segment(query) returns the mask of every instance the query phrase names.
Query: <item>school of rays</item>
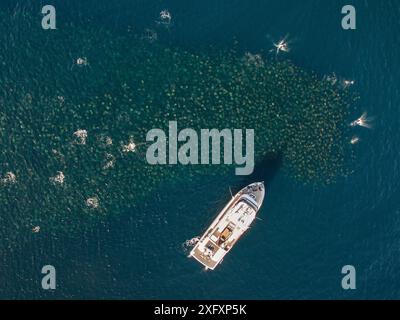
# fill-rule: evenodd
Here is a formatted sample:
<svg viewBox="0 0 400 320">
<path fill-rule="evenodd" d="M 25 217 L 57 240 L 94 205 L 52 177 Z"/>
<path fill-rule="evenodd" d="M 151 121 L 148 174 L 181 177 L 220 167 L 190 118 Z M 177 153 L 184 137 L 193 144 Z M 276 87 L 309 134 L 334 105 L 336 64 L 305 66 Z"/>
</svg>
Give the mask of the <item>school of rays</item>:
<svg viewBox="0 0 400 320">
<path fill-rule="evenodd" d="M 303 70 L 287 60 L 266 57 L 255 53 L 210 48 L 205 52 L 196 52 L 160 44 L 154 34 L 151 39 L 141 34 L 128 33 L 119 37 L 106 30 L 96 30 L 83 26 L 65 25 L 55 32 L 46 32 L 34 27 L 35 22 L 24 11 L 11 17 L 2 17 L 0 24 L 2 29 L 0 45 L 0 106 L 0 201 L 5 211 L 31 214 L 24 219 L 26 226 L 46 217 L 48 224 L 63 215 L 63 222 L 70 221 L 71 214 L 94 213 L 100 215 L 110 211 L 117 212 L 137 203 L 165 181 L 192 179 L 201 179 L 213 174 L 234 174 L 231 166 L 150 166 L 145 159 L 146 145 L 144 141 L 148 131 L 153 128 L 167 129 L 168 121 L 173 120 L 187 128 L 232 128 L 254 129 L 256 161 L 271 153 L 281 154 L 283 158 L 283 172 L 298 182 L 328 184 L 352 172 L 351 161 L 354 156 L 351 140 L 352 134 L 348 121 L 352 105 L 359 98 L 347 88 Z M 13 31 L 10 19 L 18 20 L 20 27 Z M 13 54 L 16 48 L 20 50 L 18 55 Z"/>
</svg>

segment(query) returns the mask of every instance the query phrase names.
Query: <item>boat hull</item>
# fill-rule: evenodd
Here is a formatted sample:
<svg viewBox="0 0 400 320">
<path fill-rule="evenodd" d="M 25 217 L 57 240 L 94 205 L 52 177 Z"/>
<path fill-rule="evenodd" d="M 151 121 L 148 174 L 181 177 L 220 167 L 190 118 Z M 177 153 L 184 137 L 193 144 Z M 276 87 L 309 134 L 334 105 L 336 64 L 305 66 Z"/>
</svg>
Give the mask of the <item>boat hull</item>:
<svg viewBox="0 0 400 320">
<path fill-rule="evenodd" d="M 193 257 L 207 269 L 214 270 L 223 260 L 226 255 L 233 247 L 240 238 L 248 229 L 255 218 L 263 202 L 265 195 L 265 188 L 263 182 L 259 182 L 248 185 L 237 193 L 220 212 L 205 232 L 192 250 L 189 256 Z"/>
</svg>

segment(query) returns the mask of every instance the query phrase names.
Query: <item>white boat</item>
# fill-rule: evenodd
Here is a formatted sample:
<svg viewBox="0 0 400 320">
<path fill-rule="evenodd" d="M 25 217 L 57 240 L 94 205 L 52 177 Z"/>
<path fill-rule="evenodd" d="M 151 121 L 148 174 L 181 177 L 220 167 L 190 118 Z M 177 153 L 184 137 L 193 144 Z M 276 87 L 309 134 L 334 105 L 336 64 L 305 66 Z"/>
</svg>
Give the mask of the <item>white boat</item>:
<svg viewBox="0 0 400 320">
<path fill-rule="evenodd" d="M 191 251 L 189 256 L 194 258 L 208 269 L 214 270 L 222 261 L 225 256 L 232 248 L 247 229 L 248 229 L 255 218 L 263 202 L 265 194 L 264 182 L 259 182 L 248 185 L 237 193 L 221 211 Z"/>
</svg>

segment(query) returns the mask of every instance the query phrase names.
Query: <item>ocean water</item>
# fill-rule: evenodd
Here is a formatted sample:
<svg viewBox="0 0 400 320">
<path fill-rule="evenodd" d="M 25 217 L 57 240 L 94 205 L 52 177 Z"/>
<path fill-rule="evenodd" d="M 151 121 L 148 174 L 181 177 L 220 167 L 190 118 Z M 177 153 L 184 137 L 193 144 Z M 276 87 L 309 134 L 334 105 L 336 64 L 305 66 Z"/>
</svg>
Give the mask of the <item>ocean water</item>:
<svg viewBox="0 0 400 320">
<path fill-rule="evenodd" d="M 194 261 L 186 257 L 188 251 L 183 245 L 186 240 L 200 234 L 229 198 L 229 187 L 237 191 L 249 181 L 225 172 L 188 179 L 182 186 L 181 180 L 160 182 L 134 207 L 129 204 L 114 209 L 119 214 L 98 213 L 94 218 L 84 210 L 82 215 L 70 214 L 60 219 L 59 209 L 69 207 L 75 209 L 59 190 L 39 188 L 33 192 L 18 191 L 26 207 L 0 206 L 0 298 L 39 299 L 87 299 L 91 298 L 134 299 L 358 299 L 394 299 L 399 297 L 398 280 L 400 276 L 399 245 L 400 225 L 399 154 L 398 109 L 400 104 L 398 59 L 400 48 L 400 4 L 396 1 L 351 1 L 357 12 L 357 31 L 344 31 L 341 27 L 341 8 L 348 2 L 342 1 L 203 1 L 195 3 L 186 1 L 120 1 L 116 4 L 104 1 L 56 1 L 58 28 L 46 41 L 52 41 L 57 37 L 69 37 L 61 31 L 71 21 L 75 25 L 87 25 L 98 30 L 92 41 L 96 43 L 103 36 L 119 36 L 151 29 L 157 32 L 159 42 L 166 46 L 183 48 L 195 52 L 211 46 L 223 49 L 230 48 L 236 38 L 242 51 L 265 52 L 272 48 L 271 42 L 288 34 L 291 51 L 280 59 L 289 59 L 300 68 L 314 72 L 321 78 L 332 73 L 355 82 L 351 89 L 361 97 L 350 108 L 349 123 L 366 111 L 374 118 L 373 129 L 354 128 L 354 133 L 360 137 L 360 143 L 354 146 L 355 162 L 349 164 L 354 172 L 330 185 L 300 183 L 285 173 L 279 163 L 267 161 L 250 179 L 266 179 L 268 194 L 258 220 L 216 271 L 206 272 Z M 79 44 L 71 42 L 65 58 L 72 72 L 46 78 L 40 77 L 40 70 L 49 77 L 49 71 L 32 68 L 32 81 L 15 83 L 16 96 L 28 88 L 34 97 L 38 93 L 45 97 L 38 104 L 48 102 L 45 96 L 61 93 L 84 100 L 96 90 L 90 86 L 82 92 L 80 82 L 91 81 L 90 71 L 74 65 L 74 57 L 88 55 L 89 66 L 101 59 L 102 51 L 86 52 Z M 2 47 L 2 80 L 25 69 L 31 70 L 28 65 L 8 66 L 7 59 L 34 53 L 34 49 L 14 46 L 20 34 L 34 32 L 35 24 L 28 30 L 17 24 L 9 27 L 15 30 L 15 38 Z M 41 288 L 41 267 L 49 264 L 55 266 L 57 273 L 57 289 L 49 292 Z M 357 290 L 344 291 L 341 286 L 343 265 L 354 265 L 357 272 Z M 23 2 L 14 11 L 35 16 L 40 27 L 42 1 Z M 82 178 L 83 192 L 66 190 L 83 199 L 100 191 Z M 43 192 L 61 200 L 59 204 L 46 208 L 45 213 L 39 210 Z M 166 8 L 172 13 L 172 24 L 167 27 L 157 24 L 159 12 Z M 60 131 L 72 132 L 75 120 L 72 113 L 60 123 Z M 32 148 L 33 163 L 40 169 L 48 157 Z M 3 2 L 1 7 L 4 12 L 15 7 L 18 1 Z M 94 167 L 75 163 L 75 169 L 82 173 Z M 3 160 L 1 174 L 16 165 Z M 116 90 L 111 79 L 103 84 L 106 91 Z M 34 121 L 42 118 L 40 109 L 28 115 Z M 108 185 L 106 175 L 98 181 L 111 190 L 119 185 Z M 77 85 L 64 88 L 63 83 L 75 80 Z M 41 225 L 40 233 L 31 233 L 34 225 Z M 119 200 L 129 202 L 131 196 L 122 194 Z M 90 162 L 91 154 L 82 152 L 81 156 Z M 115 118 L 123 130 L 125 122 Z M 49 69 L 59 62 L 49 63 Z M 118 48 L 116 55 L 125 53 Z M 113 137 L 123 133 L 115 131 Z M 3 129 L 8 124 L 0 122 Z M 47 42 L 36 45 L 46 46 Z"/>
</svg>

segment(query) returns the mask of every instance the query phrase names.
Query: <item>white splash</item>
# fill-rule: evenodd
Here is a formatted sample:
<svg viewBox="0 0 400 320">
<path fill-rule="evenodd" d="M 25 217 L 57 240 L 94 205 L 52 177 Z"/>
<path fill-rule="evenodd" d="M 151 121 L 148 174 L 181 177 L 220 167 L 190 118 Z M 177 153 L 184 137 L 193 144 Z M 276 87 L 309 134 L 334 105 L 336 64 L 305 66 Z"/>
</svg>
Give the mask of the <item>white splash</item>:
<svg viewBox="0 0 400 320">
<path fill-rule="evenodd" d="M 199 242 L 200 241 L 200 237 L 196 236 L 197 237 L 194 237 L 191 239 L 185 241 L 184 245 L 187 247 L 192 247 L 196 245 L 198 241 Z"/>
<path fill-rule="evenodd" d="M 187 240 L 182 244 L 182 248 L 185 253 L 189 252 L 193 246 L 194 247 L 200 240 L 200 238 L 201 237 L 197 236 L 191 239 Z M 190 256 L 191 255 L 187 256 L 190 257 Z"/>
<path fill-rule="evenodd" d="M 350 126 L 355 127 L 355 126 L 359 126 L 367 128 L 372 128 L 372 124 L 373 118 L 369 117 L 368 118 L 367 112 L 364 112 L 359 118 L 354 121 L 350 123 Z"/>
<path fill-rule="evenodd" d="M 87 131 L 83 129 L 78 129 L 77 131 L 72 134 L 76 137 L 76 143 L 79 144 L 83 145 L 86 144 L 86 140 L 88 135 Z"/>
<path fill-rule="evenodd" d="M 65 175 L 61 171 L 57 171 L 57 174 L 53 177 L 51 177 L 49 178 L 52 183 L 63 184 L 65 179 Z"/>
<path fill-rule="evenodd" d="M 136 145 L 133 140 L 132 138 L 131 138 L 128 143 L 128 144 L 122 146 L 122 152 L 127 153 L 131 152 L 135 152 L 136 150 Z"/>
<path fill-rule="evenodd" d="M 4 176 L 0 181 L 5 184 L 11 184 L 16 182 L 16 175 L 12 172 L 7 172 Z"/>
<path fill-rule="evenodd" d="M 95 209 L 99 207 L 99 200 L 96 196 L 94 197 L 88 198 L 86 201 L 86 206 L 88 206 L 90 208 Z"/>
<path fill-rule="evenodd" d="M 289 42 L 287 40 L 288 35 L 287 35 L 282 39 L 278 41 L 280 42 L 275 43 L 274 41 L 273 45 L 275 48 L 276 54 L 279 54 L 281 52 L 288 53 L 290 51 Z"/>
<path fill-rule="evenodd" d="M 159 15 L 159 20 L 157 22 L 158 24 L 162 24 L 168 26 L 170 25 L 172 20 L 172 16 L 170 12 L 166 9 L 164 10 L 162 10 Z"/>
<path fill-rule="evenodd" d="M 353 80 L 348 80 L 344 79 L 343 82 L 343 87 L 346 88 L 350 87 L 350 86 L 354 85 L 355 81 Z"/>
<path fill-rule="evenodd" d="M 32 228 L 32 232 L 34 233 L 38 233 L 40 230 L 40 226 L 36 226 Z"/>
<path fill-rule="evenodd" d="M 85 57 L 80 57 L 76 59 L 75 63 L 79 66 L 87 66 L 89 64 L 87 58 Z"/>
<path fill-rule="evenodd" d="M 357 144 L 360 140 L 361 139 L 357 136 L 353 136 L 351 139 L 350 143 L 354 145 L 355 144 Z"/>
</svg>

